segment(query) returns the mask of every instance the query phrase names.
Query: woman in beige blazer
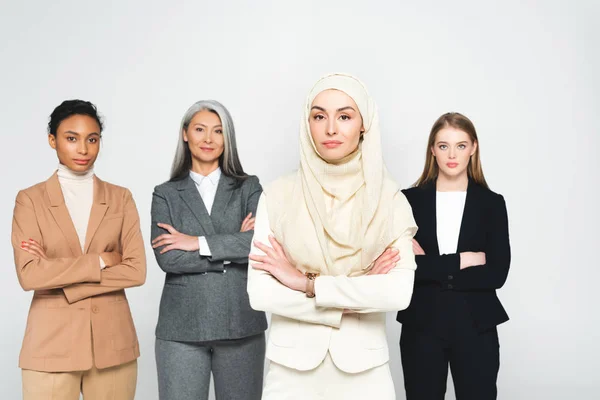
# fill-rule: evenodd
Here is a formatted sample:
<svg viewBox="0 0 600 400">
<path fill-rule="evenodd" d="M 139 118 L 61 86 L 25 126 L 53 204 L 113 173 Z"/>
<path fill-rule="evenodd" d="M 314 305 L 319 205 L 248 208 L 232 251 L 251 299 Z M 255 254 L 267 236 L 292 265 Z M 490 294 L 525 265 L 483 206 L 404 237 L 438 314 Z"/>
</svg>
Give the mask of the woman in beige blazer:
<svg viewBox="0 0 600 400">
<path fill-rule="evenodd" d="M 378 118 L 375 104 L 360 81 L 351 76 L 337 74 L 324 77 L 313 87 L 306 102 L 300 130 L 300 170 L 278 180 L 265 189 L 259 201 L 255 226 L 255 241 L 250 258 L 254 262 L 248 276 L 248 292 L 252 308 L 273 313 L 266 357 L 271 360 L 262 399 L 272 400 L 289 399 L 363 399 L 392 400 L 396 398 L 388 364 L 389 358 L 385 325 L 385 312 L 404 309 L 409 305 L 413 288 L 415 264 L 411 242 L 416 230 L 410 205 L 383 165 Z"/>
<path fill-rule="evenodd" d="M 23 381 L 23 399 L 28 400 L 77 400 L 82 392 L 85 400 L 105 399 L 132 400 L 135 394 L 139 345 L 124 289 L 144 284 L 146 273 L 146 261 L 137 210 L 129 190 L 100 180 L 93 174 L 93 166 L 99 151 L 102 125 L 94 105 L 86 101 L 71 100 L 64 102 L 55 109 L 50 117 L 48 138 L 50 146 L 57 151 L 59 169 L 47 180 L 19 192 L 16 199 L 12 229 L 12 242 L 18 279 L 24 290 L 34 290 L 19 362 Z"/>
</svg>

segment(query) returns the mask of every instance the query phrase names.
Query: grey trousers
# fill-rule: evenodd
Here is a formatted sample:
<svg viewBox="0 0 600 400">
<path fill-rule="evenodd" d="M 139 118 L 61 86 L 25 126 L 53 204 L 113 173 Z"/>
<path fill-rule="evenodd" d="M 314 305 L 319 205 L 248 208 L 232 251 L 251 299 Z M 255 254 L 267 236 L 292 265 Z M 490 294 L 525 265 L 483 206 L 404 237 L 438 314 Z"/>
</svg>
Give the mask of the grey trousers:
<svg viewBox="0 0 600 400">
<path fill-rule="evenodd" d="M 265 356 L 265 334 L 261 334 L 241 339 L 204 342 L 179 342 L 156 339 L 155 348 L 160 400 L 207 400 L 209 393 L 211 371 L 214 380 L 216 400 L 260 400 L 262 395 L 263 379 Z"/>
</svg>

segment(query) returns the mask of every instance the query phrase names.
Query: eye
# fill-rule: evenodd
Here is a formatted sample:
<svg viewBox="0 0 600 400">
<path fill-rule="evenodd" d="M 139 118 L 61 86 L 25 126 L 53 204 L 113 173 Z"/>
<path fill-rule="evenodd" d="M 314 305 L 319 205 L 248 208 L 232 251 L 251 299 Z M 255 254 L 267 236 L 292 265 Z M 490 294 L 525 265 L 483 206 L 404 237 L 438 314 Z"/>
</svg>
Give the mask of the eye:
<svg viewBox="0 0 600 400">
<path fill-rule="evenodd" d="M 198 126 L 195 130 L 198 132 L 202 132 L 203 130 L 203 128 L 199 127 Z"/>
<path fill-rule="evenodd" d="M 98 141 L 98 139 L 96 138 L 89 138 L 89 142 L 92 143 L 97 143 Z"/>
<path fill-rule="evenodd" d="M 223 130 L 221 129 L 217 129 L 216 131 L 215 129 L 215 133 L 219 134 L 223 134 Z"/>
<path fill-rule="evenodd" d="M 443 144 L 442 144 L 438 146 L 440 150 L 445 150 L 447 149 L 447 145 Z"/>
<path fill-rule="evenodd" d="M 67 141 L 74 142 L 76 141 L 76 138 L 73 136 L 68 136 L 67 139 Z"/>
<path fill-rule="evenodd" d="M 465 144 L 462 144 L 458 145 L 458 148 L 462 150 L 463 150 L 467 147 L 466 146 Z"/>
<path fill-rule="evenodd" d="M 341 120 L 346 121 L 350 120 L 351 119 L 350 116 L 346 115 L 341 115 L 340 118 Z"/>
<path fill-rule="evenodd" d="M 312 118 L 318 121 L 323 120 L 324 118 L 324 116 L 320 114 L 318 114 L 316 115 Z"/>
</svg>

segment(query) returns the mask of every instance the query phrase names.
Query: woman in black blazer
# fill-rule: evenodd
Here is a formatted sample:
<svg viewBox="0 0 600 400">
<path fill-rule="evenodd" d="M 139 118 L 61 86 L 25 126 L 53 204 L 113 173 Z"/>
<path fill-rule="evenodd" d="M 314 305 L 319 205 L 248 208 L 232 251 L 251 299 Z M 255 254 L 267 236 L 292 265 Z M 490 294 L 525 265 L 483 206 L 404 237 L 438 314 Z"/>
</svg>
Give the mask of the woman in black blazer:
<svg viewBox="0 0 600 400">
<path fill-rule="evenodd" d="M 413 243 L 417 266 L 414 291 L 410 307 L 398 313 L 397 320 L 403 324 L 400 345 L 407 400 L 436 400 L 444 398 L 449 364 L 451 369 L 457 400 L 489 400 L 497 397 L 496 381 L 499 368 L 499 344 L 496 326 L 509 319 L 496 294 L 496 290 L 504 285 L 509 271 L 510 253 L 507 213 L 504 198 L 488 189 L 481 167 L 476 129 L 468 118 L 458 113 L 448 113 L 440 117 L 433 126 L 429 138 L 424 171 L 414 187 L 403 191 L 412 207 L 415 219 L 419 228 Z"/>
</svg>

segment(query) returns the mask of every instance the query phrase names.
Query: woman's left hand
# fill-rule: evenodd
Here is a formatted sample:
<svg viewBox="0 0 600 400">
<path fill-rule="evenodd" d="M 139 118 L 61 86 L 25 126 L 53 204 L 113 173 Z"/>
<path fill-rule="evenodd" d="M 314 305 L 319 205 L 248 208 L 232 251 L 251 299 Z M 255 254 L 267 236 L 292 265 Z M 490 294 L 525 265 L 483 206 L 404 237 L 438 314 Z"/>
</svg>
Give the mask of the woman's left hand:
<svg viewBox="0 0 600 400">
<path fill-rule="evenodd" d="M 21 244 L 21 249 L 33 255 L 46 260 L 48 259 L 46 255 L 45 251 L 41 245 L 34 240 L 32 239 L 27 240 L 29 241 L 22 241 Z"/>
<path fill-rule="evenodd" d="M 152 242 L 152 247 L 155 249 L 162 246 L 166 246 L 160 251 L 160 254 L 176 249 L 186 251 L 199 251 L 199 242 L 198 237 L 184 234 L 179 232 L 169 224 L 159 223 L 156 225 L 168 231 L 168 234 L 163 234 L 155 238 Z"/>
<path fill-rule="evenodd" d="M 255 246 L 266 254 L 264 256 L 252 254 L 249 255 L 249 259 L 256 262 L 251 265 L 256 269 L 266 271 L 287 287 L 294 290 L 305 292 L 306 286 L 306 276 L 292 265 L 287 258 L 282 247 L 272 235 L 269 235 L 269 241 L 272 247 L 270 247 L 258 241 L 253 242 Z"/>
</svg>

